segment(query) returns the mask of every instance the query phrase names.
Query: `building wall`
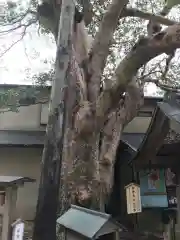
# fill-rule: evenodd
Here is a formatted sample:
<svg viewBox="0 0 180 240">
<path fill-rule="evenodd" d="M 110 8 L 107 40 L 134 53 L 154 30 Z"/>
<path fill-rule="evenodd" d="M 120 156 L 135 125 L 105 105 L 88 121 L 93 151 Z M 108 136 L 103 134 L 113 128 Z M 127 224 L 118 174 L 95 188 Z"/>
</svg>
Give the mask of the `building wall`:
<svg viewBox="0 0 180 240">
<path fill-rule="evenodd" d="M 3 114 L 0 114 L 0 130 L 25 130 L 38 129 L 40 126 L 41 108 L 41 104 L 36 104 L 38 105 L 33 105 L 26 107 L 20 107 L 19 111 L 17 112 L 7 112 Z"/>
<path fill-rule="evenodd" d="M 48 120 L 48 104 L 37 104 L 35 105 L 20 107 L 18 112 L 8 112 L 1 114 L 0 115 L 0 130 L 34 130 L 44 130 Z M 151 120 L 151 116 L 145 115 L 147 116 L 138 116 L 133 119 L 125 128 L 124 132 L 129 133 L 144 133 L 146 132 L 148 127 Z M 150 112 L 149 107 L 147 107 L 147 110 L 144 106 L 143 111 L 144 112 Z M 152 107 L 151 110 L 152 112 Z"/>
<path fill-rule="evenodd" d="M 24 188 L 20 188 L 18 192 L 18 196 L 16 216 L 21 217 L 26 220 L 33 220 L 35 211 L 38 189 L 40 174 L 40 163 L 41 159 L 42 149 L 32 148 L 24 148 L 26 147 L 18 148 L 7 148 L 1 146 L 0 151 L 0 175 L 15 175 L 30 177 L 34 178 L 38 181 L 35 183 L 31 183 L 25 184 Z M 20 107 L 18 112 L 7 112 L 0 115 L 0 134 L 4 134 L 2 130 L 6 130 L 7 134 L 9 129 L 14 131 L 12 132 L 17 132 L 14 130 L 23 131 L 29 131 L 29 137 L 33 131 L 44 131 L 47 123 L 48 117 L 48 104 L 35 104 L 35 105 Z M 147 129 L 151 118 L 148 114 L 153 111 L 154 105 L 147 106 L 145 105 L 142 110 L 144 116 L 138 116 L 125 128 L 124 132 L 131 133 L 144 133 Z"/>
<path fill-rule="evenodd" d="M 20 107 L 18 112 L 6 112 L 2 114 L 0 114 L 0 130 L 34 130 L 44 130 L 44 126 L 43 125 L 47 123 L 48 115 L 48 104 L 34 104 L 36 105 L 26 106 Z"/>
<path fill-rule="evenodd" d="M 38 189 L 40 174 L 40 165 L 41 159 L 42 149 L 34 148 L 12 148 L 5 147 L 7 148 L 0 148 L 0 175 L 21 176 L 26 177 L 30 177 L 36 179 L 36 183 L 27 183 L 22 187 L 19 188 L 18 193 L 17 203 L 16 216 L 26 220 L 33 220 L 35 212 L 36 205 L 38 193 Z"/>
</svg>

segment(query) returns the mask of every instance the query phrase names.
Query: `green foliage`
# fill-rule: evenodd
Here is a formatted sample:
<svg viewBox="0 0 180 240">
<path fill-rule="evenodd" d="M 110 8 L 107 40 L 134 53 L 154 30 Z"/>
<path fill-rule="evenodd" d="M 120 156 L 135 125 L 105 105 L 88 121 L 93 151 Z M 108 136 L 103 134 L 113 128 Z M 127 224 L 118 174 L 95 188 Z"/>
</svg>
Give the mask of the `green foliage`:
<svg viewBox="0 0 180 240">
<path fill-rule="evenodd" d="M 52 85 L 51 84 L 52 80 L 54 76 L 54 69 L 49 70 L 51 71 L 46 72 L 42 72 L 37 75 L 35 75 L 34 74 L 33 79 L 35 83 L 35 85 L 42 86 Z"/>
<path fill-rule="evenodd" d="M 170 9 L 180 4 L 180 1 L 178 0 L 167 0 L 165 6 L 169 9 Z"/>
<path fill-rule="evenodd" d="M 42 87 L 26 86 L 18 86 L 20 87 L 7 88 L 9 87 L 4 87 L 4 90 L 1 86 L 0 95 L 0 105 L 1 113 L 3 112 L 10 111 L 17 112 L 19 107 L 33 104 L 38 103 L 38 102 L 41 98 L 43 90 Z"/>
<path fill-rule="evenodd" d="M 147 24 L 148 22 L 143 19 L 134 17 L 121 18 L 114 34 L 114 35 L 112 44 L 110 48 L 110 53 L 107 59 L 106 66 L 104 70 L 104 74 L 103 79 L 108 79 L 112 76 L 117 65 L 128 53 L 141 35 L 147 36 Z M 165 66 L 166 55 L 164 54 L 149 62 L 146 66 L 139 70 L 138 77 L 147 76 L 153 78 L 158 78 L 160 79 Z M 161 0 L 130 0 L 128 7 L 131 8 L 136 8 L 139 10 L 143 11 L 157 14 L 163 10 L 165 2 Z M 180 87 L 180 81 L 179 83 L 180 75 L 180 70 L 179 51 L 175 51 L 177 52 L 173 60 L 170 65 L 170 68 L 167 75 L 166 74 L 166 79 L 163 79 L 159 82 L 163 84 L 165 83 L 172 87 Z M 99 25 L 102 19 L 103 13 L 106 11 L 108 4 L 112 1 L 108 0 L 104 4 L 100 4 L 101 1 L 92 0 L 94 11 L 94 15 L 93 20 L 88 27 L 89 33 L 94 36 L 98 30 Z M 180 10 L 178 5 L 169 13 L 168 18 L 176 21 L 180 21 Z M 158 95 L 162 95 L 162 91 L 157 90 Z M 176 2 L 180 0 L 178 0 L 171 0 Z"/>
<path fill-rule="evenodd" d="M 15 2 L 13 1 L 7 1 L 4 5 L 4 26 L 8 25 L 19 24 L 23 24 L 26 19 L 27 21 L 32 18 L 32 16 L 33 14 L 34 16 L 35 6 L 36 8 L 34 1 L 21 1 L 19 0 Z"/>
</svg>

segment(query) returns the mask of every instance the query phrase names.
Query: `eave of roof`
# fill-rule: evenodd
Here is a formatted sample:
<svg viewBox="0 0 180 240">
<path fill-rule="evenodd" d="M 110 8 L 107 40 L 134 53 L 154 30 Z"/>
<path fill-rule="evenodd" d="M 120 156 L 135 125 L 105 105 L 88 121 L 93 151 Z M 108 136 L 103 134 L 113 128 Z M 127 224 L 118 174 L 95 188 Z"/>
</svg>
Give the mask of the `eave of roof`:
<svg viewBox="0 0 180 240">
<path fill-rule="evenodd" d="M 44 143 L 44 140 L 46 132 L 44 131 L 23 131 L 5 130 L 0 130 L 0 147 L 8 146 L 11 147 L 11 146 L 16 147 L 20 146 L 23 147 L 42 147 Z"/>
<path fill-rule="evenodd" d="M 173 143 L 180 142 L 179 135 L 174 137 L 174 139 L 171 139 L 171 136 L 168 136 L 169 131 L 171 131 L 170 126 L 171 121 L 174 120 L 179 126 L 179 130 L 180 128 L 180 106 L 176 101 L 166 102 L 158 103 L 153 115 L 148 129 L 134 157 L 131 161 L 132 163 L 132 161 L 136 164 L 142 163 L 143 158 L 144 159 L 144 163 L 148 163 L 151 159 L 161 152 L 161 149 L 164 144 L 167 145 L 168 142 Z"/>
<path fill-rule="evenodd" d="M 0 174 L 0 186 L 3 187 L 7 187 L 13 185 L 19 185 L 23 184 L 27 182 L 35 182 L 35 179 L 29 178 L 30 177 L 14 176 L 1 176 Z"/>
</svg>

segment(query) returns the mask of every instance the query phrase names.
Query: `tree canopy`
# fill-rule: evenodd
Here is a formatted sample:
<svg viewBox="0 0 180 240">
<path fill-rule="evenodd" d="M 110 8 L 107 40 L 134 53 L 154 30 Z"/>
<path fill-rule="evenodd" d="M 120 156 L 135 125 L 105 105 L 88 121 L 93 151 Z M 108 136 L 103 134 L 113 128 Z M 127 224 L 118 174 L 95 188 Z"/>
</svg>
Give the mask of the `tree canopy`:
<svg viewBox="0 0 180 240">
<path fill-rule="evenodd" d="M 178 1 L 134 0 L 102 0 L 96 1 L 78 0 L 76 4 L 76 9 L 79 15 L 75 15 L 75 28 L 81 24 L 88 29 L 88 33 L 94 38 L 88 53 L 77 63 L 79 70 L 83 72 L 82 85 L 74 78 L 67 89 L 67 117 L 64 129 L 65 133 L 63 149 L 62 189 L 60 198 L 61 211 L 65 210 L 65 205 L 70 202 L 83 206 L 95 208 L 98 204 L 98 209 L 103 210 L 106 196 L 111 193 L 114 181 L 113 177 L 116 153 L 124 127 L 135 117 L 143 102 L 143 89 L 145 84 L 153 83 L 167 92 L 179 91 L 179 66 L 180 28 L 179 19 L 180 15 Z M 63 70 L 64 64 L 60 61 L 64 54 L 58 51 L 60 47 L 58 41 L 58 28 L 62 2 L 70 5 L 70 2 L 58 0 L 44 0 L 38 4 L 34 0 L 22 5 L 21 1 L 14 3 L 8 2 L 5 8 L 5 14 L 2 19 L 4 23 L 0 34 L 4 34 L 8 31 L 21 31 L 20 41 L 24 36 L 29 26 L 33 24 L 44 34 L 53 35 L 57 46 L 57 55 L 55 67 L 55 74 L 52 70 L 49 76 L 53 76 L 54 82 L 60 82 L 59 69 Z M 46 229 L 47 224 L 40 224 L 43 217 L 43 207 L 48 206 L 48 192 L 52 192 L 51 176 L 59 159 L 59 144 L 62 140 L 57 132 L 56 126 L 60 130 L 59 120 L 62 112 L 62 107 L 50 108 L 49 120 L 47 130 L 47 137 L 44 148 L 42 167 L 49 170 L 43 172 L 41 182 L 47 190 L 44 194 L 39 209 L 39 223 L 36 228 L 35 235 L 41 234 L 41 239 L 45 239 Z M 62 106 L 61 96 L 57 95 L 53 103 Z M 72 61 L 63 72 L 63 77 L 67 74 Z M 0 55 L 4 55 L 17 42 L 15 42 Z M 47 75 L 40 74 L 39 78 L 46 81 Z M 75 29 L 71 35 L 76 34 Z M 53 161 L 55 156 L 56 162 Z"/>
<path fill-rule="evenodd" d="M 179 21 L 179 8 L 177 0 L 175 5 L 169 3 L 171 7 L 171 11 L 168 15 L 168 18 L 164 18 L 158 15 L 166 4 L 162 1 L 139 1 L 136 0 L 127 2 L 127 7 L 122 16 L 119 18 L 118 23 L 113 34 L 113 38 L 110 46 L 104 71 L 104 79 L 109 79 L 112 75 L 117 65 L 126 55 L 130 51 L 134 44 L 134 43 L 138 41 L 139 37 L 147 35 L 147 24 L 149 19 L 155 19 L 165 27 L 167 25 L 171 25 Z M 42 4 L 38 6 L 38 2 L 31 0 L 22 3 L 22 1 L 7 1 L 4 5 L 4 14 L 1 15 L 0 35 L 8 34 L 10 32 L 16 33 L 17 31 L 21 32 L 21 35 L 17 42 L 21 41 L 30 26 L 34 25 L 37 30 L 40 30 L 41 34 L 55 33 L 54 24 L 55 15 L 58 15 L 57 11 L 58 7 L 52 8 L 62 1 L 44 1 L 47 5 L 47 12 L 43 12 Z M 165 69 L 167 55 L 163 54 L 159 57 L 157 57 L 144 66 L 139 69 L 138 76 L 141 80 L 143 75 L 143 82 L 152 82 L 163 89 L 173 88 L 176 92 L 179 87 L 179 69 L 178 52 L 177 50 L 175 56 L 169 65 L 165 78 L 162 76 Z M 87 26 L 89 34 L 95 37 L 104 14 L 108 7 L 108 5 L 113 1 L 87 1 L 86 7 L 83 0 L 77 1 L 80 11 L 82 11 L 87 19 Z M 1 57 L 16 44 L 16 41 L 11 45 L 0 52 Z M 40 78 L 42 81 L 42 74 L 40 74 Z M 144 77 L 146 77 L 146 81 L 144 81 Z"/>
</svg>

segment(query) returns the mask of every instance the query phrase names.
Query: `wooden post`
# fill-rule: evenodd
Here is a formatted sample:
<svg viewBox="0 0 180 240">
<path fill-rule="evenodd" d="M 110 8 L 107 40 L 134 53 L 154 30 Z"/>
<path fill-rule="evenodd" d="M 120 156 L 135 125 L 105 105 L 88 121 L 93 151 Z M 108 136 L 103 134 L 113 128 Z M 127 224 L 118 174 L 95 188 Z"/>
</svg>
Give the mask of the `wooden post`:
<svg viewBox="0 0 180 240">
<path fill-rule="evenodd" d="M 170 233 L 170 224 L 166 224 L 164 227 L 164 231 L 163 236 L 164 234 L 164 240 L 171 240 L 170 236 L 171 238 Z"/>
<path fill-rule="evenodd" d="M 175 230 L 176 234 L 176 238 L 177 240 L 180 239 L 180 172 L 175 173 L 177 174 L 177 182 L 178 180 L 177 185 L 176 191 L 177 201 L 177 223 L 175 228 L 176 228 Z"/>
<path fill-rule="evenodd" d="M 9 187 L 6 189 L 5 206 L 4 204 L 3 217 L 2 234 L 2 240 L 10 240 L 11 238 L 11 225 L 14 219 L 15 213 L 16 204 L 17 196 L 17 187 Z"/>
<path fill-rule="evenodd" d="M 60 17 L 57 44 L 56 63 L 55 68 L 55 76 L 52 85 L 50 106 L 49 107 L 49 115 L 43 154 L 41 166 L 41 174 L 37 207 L 36 212 L 33 240 L 56 240 L 56 219 L 58 202 L 62 156 L 63 152 L 64 129 L 66 112 L 67 98 L 66 100 L 67 91 L 70 75 L 69 67 L 72 44 L 72 35 L 74 19 L 75 7 L 73 0 L 62 0 L 61 9 L 61 15 Z"/>
</svg>

